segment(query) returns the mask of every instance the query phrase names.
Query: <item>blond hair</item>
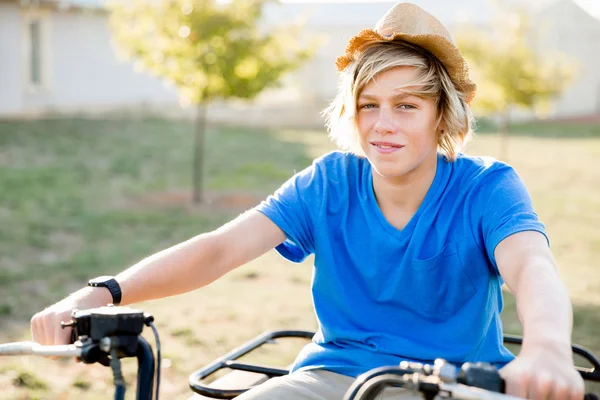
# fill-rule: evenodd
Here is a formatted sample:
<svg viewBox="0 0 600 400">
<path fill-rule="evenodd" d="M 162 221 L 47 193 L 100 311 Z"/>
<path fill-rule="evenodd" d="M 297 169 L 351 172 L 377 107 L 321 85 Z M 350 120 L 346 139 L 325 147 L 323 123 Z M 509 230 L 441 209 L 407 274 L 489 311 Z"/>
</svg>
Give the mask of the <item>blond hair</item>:
<svg viewBox="0 0 600 400">
<path fill-rule="evenodd" d="M 395 41 L 393 42 L 379 42 L 369 45 L 339 76 L 338 93 L 328 108 L 323 111 L 330 138 L 343 150 L 347 150 L 360 156 L 365 156 L 359 143 L 356 119 L 358 98 L 364 87 L 381 73 L 396 67 L 408 66 L 416 68 L 421 72 L 416 79 L 398 88 L 406 93 L 425 98 L 435 99 L 438 112 L 438 125 L 444 122 L 446 129 L 438 136 L 438 152 L 442 153 L 449 161 L 454 161 L 472 135 L 473 117 L 469 107 L 465 100 L 465 95 L 456 88 L 443 65 L 438 59 L 422 48 L 405 42 Z"/>
</svg>

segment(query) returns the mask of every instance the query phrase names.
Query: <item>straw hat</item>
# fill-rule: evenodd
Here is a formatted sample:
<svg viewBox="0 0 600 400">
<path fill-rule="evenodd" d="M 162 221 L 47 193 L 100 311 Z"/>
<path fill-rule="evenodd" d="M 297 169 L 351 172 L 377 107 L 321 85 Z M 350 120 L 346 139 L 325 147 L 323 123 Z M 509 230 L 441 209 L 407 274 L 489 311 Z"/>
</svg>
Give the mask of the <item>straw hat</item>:
<svg viewBox="0 0 600 400">
<path fill-rule="evenodd" d="M 350 39 L 343 56 L 337 57 L 336 64 L 338 71 L 342 71 L 364 51 L 369 45 L 380 42 L 388 42 L 396 40 L 401 40 L 418 46 L 428 51 L 441 61 L 458 90 L 465 94 L 465 99 L 469 104 L 475 95 L 476 85 L 469 79 L 468 66 L 447 29 L 443 26 L 441 22 L 421 8 L 411 3 L 403 2 L 395 5 L 379 20 L 374 29 L 363 30 L 357 35 Z"/>
</svg>

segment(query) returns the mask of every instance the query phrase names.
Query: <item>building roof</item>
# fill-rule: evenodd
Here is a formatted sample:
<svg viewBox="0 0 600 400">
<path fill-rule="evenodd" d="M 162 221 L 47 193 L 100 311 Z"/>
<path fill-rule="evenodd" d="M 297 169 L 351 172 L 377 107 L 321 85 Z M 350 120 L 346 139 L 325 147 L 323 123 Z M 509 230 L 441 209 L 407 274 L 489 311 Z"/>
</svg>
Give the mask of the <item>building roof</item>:
<svg viewBox="0 0 600 400">
<path fill-rule="evenodd" d="M 99 9 L 105 9 L 106 7 L 107 0 L 17 0 L 22 5 L 39 5 L 43 4 L 54 5 L 60 8 L 65 8 L 74 7 L 78 8 Z"/>
</svg>

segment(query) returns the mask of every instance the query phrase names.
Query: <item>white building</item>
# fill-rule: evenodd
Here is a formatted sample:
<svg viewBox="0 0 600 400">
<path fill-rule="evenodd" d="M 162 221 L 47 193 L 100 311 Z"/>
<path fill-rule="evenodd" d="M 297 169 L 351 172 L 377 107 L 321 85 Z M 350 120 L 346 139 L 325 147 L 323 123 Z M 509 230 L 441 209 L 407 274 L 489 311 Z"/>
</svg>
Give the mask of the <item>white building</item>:
<svg viewBox="0 0 600 400">
<path fill-rule="evenodd" d="M 139 107 L 177 104 L 177 93 L 173 88 L 169 88 L 156 78 L 136 73 L 132 65 L 118 60 L 111 42 L 107 14 L 100 4 L 89 1 L 69 2 L 72 6 L 61 8 L 61 1 L 13 0 L 0 0 L 0 116 L 11 117 L 35 115 L 42 113 L 94 112 L 135 106 Z"/>
<path fill-rule="evenodd" d="M 133 64 L 118 59 L 111 40 L 107 12 L 103 5 L 104 0 L 0 0 L 0 117 L 34 116 L 46 113 L 99 112 L 118 110 L 141 109 L 179 112 L 177 91 L 151 75 L 136 72 Z M 322 125 L 319 112 L 335 94 L 336 85 L 335 58 L 342 53 L 348 39 L 361 29 L 372 26 L 392 6 L 391 2 L 364 1 L 344 3 L 336 2 L 290 3 L 269 6 L 265 11 L 265 23 L 290 21 L 301 15 L 306 15 L 306 32 L 323 37 L 324 43 L 312 61 L 291 76 L 286 77 L 284 90 L 266 92 L 252 104 L 231 102 L 213 105 L 209 114 L 212 120 L 251 124 Z M 551 115 L 558 117 L 600 113 L 600 25 L 600 21 L 589 15 L 571 0 L 545 0 L 548 4 L 536 13 L 536 19 L 548 34 L 540 45 L 563 51 L 579 62 L 580 68 L 577 78 L 556 103 Z M 456 3 L 443 0 L 411 0 L 433 13 L 451 29 L 466 20 L 483 25 L 493 17 L 493 11 L 484 0 L 465 0 L 463 8 L 457 7 Z"/>
<path fill-rule="evenodd" d="M 540 30 L 540 48 L 552 49 L 557 50 L 569 56 L 576 64 L 576 76 L 573 82 L 553 105 L 553 115 L 559 117 L 567 117 L 581 115 L 600 114 L 600 20 L 591 16 L 571 0 L 558 0 L 539 12 L 536 25 Z"/>
</svg>

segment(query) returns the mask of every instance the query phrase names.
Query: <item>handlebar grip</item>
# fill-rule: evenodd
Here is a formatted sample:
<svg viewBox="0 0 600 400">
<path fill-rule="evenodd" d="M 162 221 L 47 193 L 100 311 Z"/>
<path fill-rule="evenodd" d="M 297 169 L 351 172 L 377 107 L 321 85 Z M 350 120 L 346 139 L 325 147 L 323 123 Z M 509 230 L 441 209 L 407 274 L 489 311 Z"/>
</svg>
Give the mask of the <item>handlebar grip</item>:
<svg viewBox="0 0 600 400">
<path fill-rule="evenodd" d="M 598 396 L 596 394 L 592 393 L 586 393 L 584 397 L 584 400 L 599 400 Z"/>
<path fill-rule="evenodd" d="M 457 377 L 457 382 L 469 386 L 471 386 L 498 393 L 505 393 L 505 381 L 500 375 L 496 367 L 489 363 L 480 362 L 474 363 L 467 362 L 462 365 Z"/>
</svg>

